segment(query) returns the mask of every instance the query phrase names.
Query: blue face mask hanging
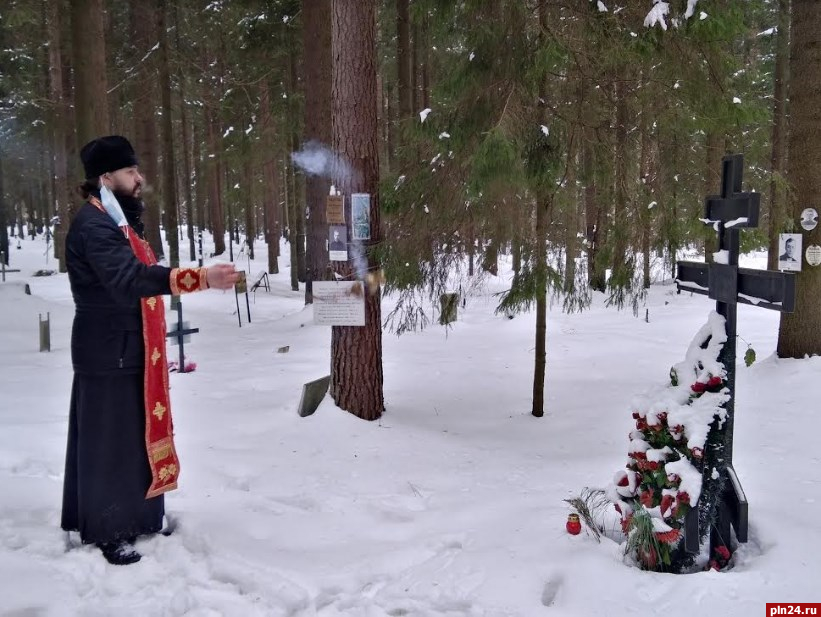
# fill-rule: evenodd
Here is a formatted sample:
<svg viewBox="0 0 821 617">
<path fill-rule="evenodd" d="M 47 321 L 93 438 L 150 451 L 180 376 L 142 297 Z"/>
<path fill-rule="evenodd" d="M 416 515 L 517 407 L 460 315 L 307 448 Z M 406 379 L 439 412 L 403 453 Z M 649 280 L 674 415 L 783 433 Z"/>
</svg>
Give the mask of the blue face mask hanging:
<svg viewBox="0 0 821 617">
<path fill-rule="evenodd" d="M 112 191 L 103 184 L 100 189 L 101 201 L 104 208 L 109 215 L 119 227 L 127 227 L 128 223 L 120 205 L 117 200 Z"/>
</svg>

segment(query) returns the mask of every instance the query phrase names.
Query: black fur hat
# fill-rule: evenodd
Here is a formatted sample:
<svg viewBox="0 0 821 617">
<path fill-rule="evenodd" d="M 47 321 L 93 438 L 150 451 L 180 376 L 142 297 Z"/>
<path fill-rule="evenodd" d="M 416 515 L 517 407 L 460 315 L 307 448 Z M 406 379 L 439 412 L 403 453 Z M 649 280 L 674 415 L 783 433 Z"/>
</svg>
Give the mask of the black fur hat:
<svg viewBox="0 0 821 617">
<path fill-rule="evenodd" d="M 87 179 L 94 179 L 105 173 L 124 168 L 138 165 L 136 154 L 130 142 L 124 137 L 115 135 L 96 138 L 81 148 L 80 155 Z"/>
</svg>

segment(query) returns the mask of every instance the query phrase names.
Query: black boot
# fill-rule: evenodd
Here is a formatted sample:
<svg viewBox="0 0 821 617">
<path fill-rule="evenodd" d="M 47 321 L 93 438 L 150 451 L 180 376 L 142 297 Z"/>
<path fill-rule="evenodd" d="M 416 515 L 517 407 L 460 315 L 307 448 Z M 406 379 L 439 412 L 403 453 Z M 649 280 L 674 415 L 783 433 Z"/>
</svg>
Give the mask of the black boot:
<svg viewBox="0 0 821 617">
<path fill-rule="evenodd" d="M 168 537 L 172 535 L 176 529 L 177 522 L 175 517 L 173 518 L 169 517 L 166 515 L 163 519 L 163 526 L 159 532 L 161 534 L 166 537 Z"/>
<path fill-rule="evenodd" d="M 132 544 L 125 541 L 118 541 L 120 542 L 102 543 L 97 545 L 108 562 L 114 565 L 128 565 L 139 561 L 142 556 L 136 550 Z"/>
</svg>

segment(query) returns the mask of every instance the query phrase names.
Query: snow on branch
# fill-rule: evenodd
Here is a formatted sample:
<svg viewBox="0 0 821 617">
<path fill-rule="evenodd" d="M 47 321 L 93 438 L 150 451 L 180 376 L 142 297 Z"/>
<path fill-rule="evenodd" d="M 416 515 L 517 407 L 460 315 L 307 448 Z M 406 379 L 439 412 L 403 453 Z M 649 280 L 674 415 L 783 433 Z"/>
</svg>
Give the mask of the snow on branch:
<svg viewBox="0 0 821 617">
<path fill-rule="evenodd" d="M 674 27 L 678 25 L 679 21 L 677 17 L 671 14 L 670 3 L 662 0 L 653 0 L 653 5 L 644 20 L 644 25 L 647 29 L 659 25 L 665 32 L 668 27 L 667 20 L 670 19 Z M 684 20 L 689 19 L 695 14 L 695 10 L 698 0 L 688 0 L 686 9 L 683 15 Z"/>
</svg>

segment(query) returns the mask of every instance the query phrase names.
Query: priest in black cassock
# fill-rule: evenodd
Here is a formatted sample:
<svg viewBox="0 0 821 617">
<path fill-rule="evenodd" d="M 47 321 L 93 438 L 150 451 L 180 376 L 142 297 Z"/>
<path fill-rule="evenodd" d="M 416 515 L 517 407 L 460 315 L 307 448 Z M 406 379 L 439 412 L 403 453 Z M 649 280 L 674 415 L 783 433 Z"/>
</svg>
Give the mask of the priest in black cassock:
<svg viewBox="0 0 821 617">
<path fill-rule="evenodd" d="M 66 241 L 66 262 L 75 308 L 71 347 L 74 376 L 71 395 L 61 528 L 79 532 L 83 543 L 95 543 L 109 562 L 120 565 L 141 559 L 133 544 L 138 536 L 162 530 L 165 492 L 176 488 L 180 467 L 174 446 L 165 349 L 165 322 L 162 296 L 212 289 L 231 289 L 238 277 L 233 265 L 221 264 L 205 268 L 170 268 L 159 265 L 143 236 L 141 189 L 144 181 L 132 145 L 122 136 L 104 136 L 89 142 L 80 151 L 86 179 L 80 190 L 86 200 L 70 225 Z"/>
</svg>

